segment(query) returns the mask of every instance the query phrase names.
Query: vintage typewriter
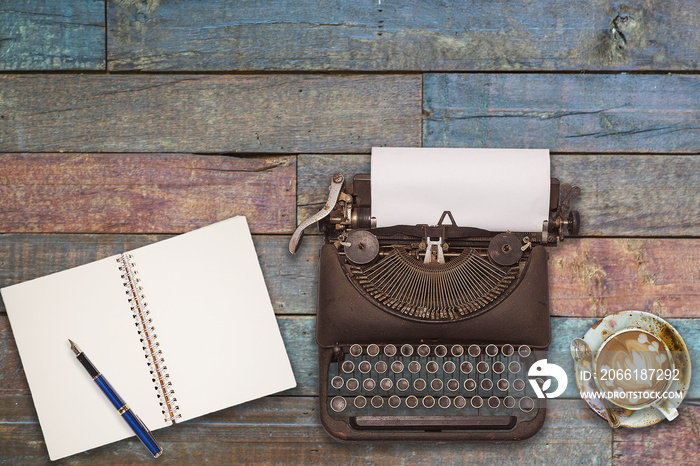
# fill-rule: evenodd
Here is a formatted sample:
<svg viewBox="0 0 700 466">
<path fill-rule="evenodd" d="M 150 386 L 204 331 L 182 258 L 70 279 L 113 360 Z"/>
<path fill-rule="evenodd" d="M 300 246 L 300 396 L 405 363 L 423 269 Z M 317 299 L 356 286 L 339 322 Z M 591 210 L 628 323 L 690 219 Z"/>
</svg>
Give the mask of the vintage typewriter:
<svg viewBox="0 0 700 466">
<path fill-rule="evenodd" d="M 347 187 L 341 174 L 333 176 L 328 200 L 320 212 L 301 223 L 289 243 L 290 252 L 296 252 L 305 228 L 316 222 L 325 238 L 320 257 L 316 339 L 319 347 L 320 416 L 327 433 L 342 440 L 389 441 L 510 441 L 528 438 L 540 429 L 545 419 L 545 401 L 536 398 L 528 381 L 527 369 L 535 361 L 535 351 L 546 350 L 550 342 L 546 246 L 554 246 L 567 233 L 577 234 L 580 221 L 578 212 L 570 209 L 570 201 L 580 190 L 551 178 L 549 217 L 539 232 L 494 232 L 456 225 L 450 212 L 444 212 L 437 225 L 404 225 L 376 228 L 372 213 L 370 175 L 357 175 Z"/>
</svg>

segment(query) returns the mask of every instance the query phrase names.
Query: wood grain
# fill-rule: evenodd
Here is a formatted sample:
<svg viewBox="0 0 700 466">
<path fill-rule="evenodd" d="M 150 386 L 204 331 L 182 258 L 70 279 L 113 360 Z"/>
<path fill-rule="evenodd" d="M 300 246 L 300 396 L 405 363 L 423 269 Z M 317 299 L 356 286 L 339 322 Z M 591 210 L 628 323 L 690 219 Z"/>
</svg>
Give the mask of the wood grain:
<svg viewBox="0 0 700 466">
<path fill-rule="evenodd" d="M 551 176 L 581 187 L 581 195 L 572 202 L 573 207 L 581 212 L 582 223 L 580 236 L 700 236 L 700 197 L 697 193 L 697 188 L 700 184 L 700 156 L 610 154 L 580 155 L 552 154 L 551 159 Z M 302 154 L 298 156 L 297 217 L 298 223 L 320 210 L 326 200 L 332 175 L 337 172 L 345 175 L 348 184 L 356 173 L 370 173 L 370 157 L 366 155 L 316 155 Z M 308 228 L 308 234 L 315 234 L 315 228 Z"/>
<path fill-rule="evenodd" d="M 187 231 L 237 215 L 245 215 L 254 233 L 288 233 L 294 230 L 296 161 L 294 156 L 262 157 L 201 156 L 186 154 L 54 154 L 0 154 L 0 202 L 5 208 L 0 220 L 0 231 L 9 232 L 171 233 Z"/>
<path fill-rule="evenodd" d="M 604 0 L 570 3 L 553 0 L 534 2 L 487 2 L 467 3 L 457 0 L 445 0 L 437 7 L 422 1 L 358 0 L 349 4 L 341 0 L 271 1 L 261 8 L 256 3 L 243 3 L 232 9 L 225 0 L 203 3 L 195 2 L 109 1 L 109 67 L 113 70 L 377 70 L 442 70 L 449 71 L 472 70 L 678 70 L 699 69 L 700 36 L 694 33 L 700 17 L 700 5 L 692 0 L 675 2 L 630 0 L 620 5 Z"/>
<path fill-rule="evenodd" d="M 700 75 L 573 75 L 547 74 L 430 74 L 424 76 L 424 107 L 423 144 L 428 147 L 478 147 L 547 148 L 556 152 L 601 152 L 700 153 Z"/>
<path fill-rule="evenodd" d="M 376 76 L 276 75 L 0 75 L 0 152 L 101 152 L 256 153 L 331 152 L 368 152 L 372 145 L 418 146 L 420 142 L 421 76 L 374 75 Z"/>
<path fill-rule="evenodd" d="M 0 0 L 0 71 L 24 70 L 102 70 L 106 69 L 105 42 L 106 29 L 105 20 L 105 0 L 36 0 L 29 2 L 24 2 L 9 0 Z"/>
<path fill-rule="evenodd" d="M 315 398 L 301 397 L 268 397 L 159 430 L 153 433 L 165 451 L 159 462 L 182 464 L 200 464 L 205 461 L 214 464 L 270 464 L 408 464 L 412 465 L 461 463 L 468 456 L 470 464 L 488 464 L 531 461 L 534 457 L 543 464 L 610 464 L 612 431 L 578 400 L 552 400 L 545 425 L 536 436 L 523 442 L 508 444 L 412 444 L 340 443 L 325 434 L 318 418 Z M 7 461 L 25 464 L 48 463 L 48 458 L 30 398 L 26 396 L 0 396 L 0 450 Z M 133 437 L 74 456 L 62 462 L 73 464 L 131 464 L 152 461 L 144 447 Z"/>
</svg>

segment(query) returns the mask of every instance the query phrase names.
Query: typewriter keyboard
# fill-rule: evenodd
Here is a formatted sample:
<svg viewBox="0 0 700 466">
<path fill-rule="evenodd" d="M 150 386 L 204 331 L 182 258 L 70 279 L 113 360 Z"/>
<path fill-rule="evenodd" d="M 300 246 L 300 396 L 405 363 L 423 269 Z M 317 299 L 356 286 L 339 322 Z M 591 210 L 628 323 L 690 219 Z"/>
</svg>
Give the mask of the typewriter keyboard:
<svg viewBox="0 0 700 466">
<path fill-rule="evenodd" d="M 471 428 L 460 421 L 478 416 L 490 416 L 490 421 L 478 423 L 482 429 L 512 429 L 518 421 L 534 419 L 538 408 L 537 400 L 527 382 L 527 366 L 532 354 L 528 346 L 497 345 L 397 345 L 354 345 L 345 348 L 329 368 L 327 400 L 329 412 L 333 418 L 343 418 L 359 429 L 385 428 L 388 424 L 405 429 L 450 429 Z"/>
</svg>

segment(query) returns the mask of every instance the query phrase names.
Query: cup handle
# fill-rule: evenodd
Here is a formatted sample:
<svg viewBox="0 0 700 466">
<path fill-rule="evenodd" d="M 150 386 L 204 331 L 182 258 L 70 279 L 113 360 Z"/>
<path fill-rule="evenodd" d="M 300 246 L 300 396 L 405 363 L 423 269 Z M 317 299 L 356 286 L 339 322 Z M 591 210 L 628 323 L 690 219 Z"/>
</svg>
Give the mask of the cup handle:
<svg viewBox="0 0 700 466">
<path fill-rule="evenodd" d="M 654 407 L 665 416 L 667 420 L 671 421 L 675 419 L 678 415 L 678 411 L 670 402 L 668 398 L 663 398 L 653 405 Z"/>
</svg>

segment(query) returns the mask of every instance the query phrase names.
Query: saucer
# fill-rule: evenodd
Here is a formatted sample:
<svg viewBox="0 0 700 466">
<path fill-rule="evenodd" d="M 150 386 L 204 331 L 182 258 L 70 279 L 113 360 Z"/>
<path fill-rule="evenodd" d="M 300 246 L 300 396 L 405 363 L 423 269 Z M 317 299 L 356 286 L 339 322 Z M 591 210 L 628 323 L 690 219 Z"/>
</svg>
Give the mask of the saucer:
<svg viewBox="0 0 700 466">
<path fill-rule="evenodd" d="M 680 405 L 688 390 L 691 377 L 691 366 L 690 357 L 686 346 L 680 334 L 666 321 L 652 314 L 639 311 L 626 311 L 609 315 L 596 323 L 585 335 L 583 339 L 588 343 L 594 355 L 600 346 L 607 337 L 623 329 L 636 328 L 652 333 L 664 342 L 672 353 L 675 366 L 679 371 L 679 380 L 673 381 L 668 391 L 675 392 L 681 396 L 669 399 L 670 403 L 676 408 Z M 628 410 L 617 406 L 613 407 L 621 423 L 621 426 L 633 428 L 646 427 L 657 423 L 665 419 L 664 415 L 651 405 L 638 410 Z M 607 420 L 607 415 L 602 400 L 582 397 L 592 410 L 602 418 Z M 582 381 L 576 376 L 576 381 L 579 391 L 590 393 L 599 391 L 593 380 Z"/>
</svg>

